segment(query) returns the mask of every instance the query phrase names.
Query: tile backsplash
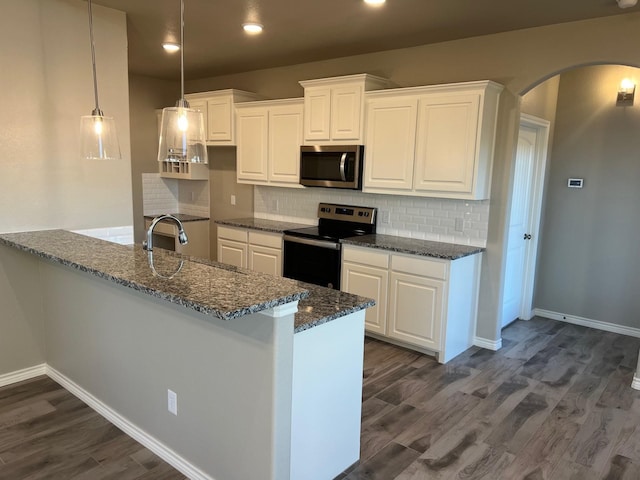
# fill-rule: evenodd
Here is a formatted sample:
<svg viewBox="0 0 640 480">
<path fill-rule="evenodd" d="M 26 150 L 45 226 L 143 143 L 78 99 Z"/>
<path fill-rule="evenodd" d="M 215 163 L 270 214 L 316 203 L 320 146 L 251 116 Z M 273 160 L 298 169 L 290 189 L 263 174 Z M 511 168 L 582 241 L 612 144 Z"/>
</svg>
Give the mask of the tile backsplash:
<svg viewBox="0 0 640 480">
<path fill-rule="evenodd" d="M 334 189 L 312 188 L 303 189 L 256 186 L 254 193 L 254 216 L 260 218 L 308 224 L 317 224 L 317 204 L 321 202 L 378 207 L 378 216 L 377 233 L 444 242 L 486 247 L 489 211 L 489 200 L 474 201 L 374 194 Z M 389 219 L 388 223 L 383 223 L 383 213 L 388 213 Z"/>
<path fill-rule="evenodd" d="M 156 215 L 164 213 L 180 213 L 206 217 L 209 217 L 209 185 L 207 181 L 200 181 L 169 179 L 163 178 L 157 173 L 142 173 L 143 189 L 143 209 L 144 215 Z"/>
</svg>

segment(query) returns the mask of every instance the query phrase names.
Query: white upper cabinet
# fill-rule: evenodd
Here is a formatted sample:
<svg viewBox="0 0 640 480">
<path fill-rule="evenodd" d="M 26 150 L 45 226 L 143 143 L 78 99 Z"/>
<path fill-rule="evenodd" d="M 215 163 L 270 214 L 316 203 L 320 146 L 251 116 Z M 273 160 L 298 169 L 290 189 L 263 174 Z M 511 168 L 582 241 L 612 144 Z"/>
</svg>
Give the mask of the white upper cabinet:
<svg viewBox="0 0 640 480">
<path fill-rule="evenodd" d="M 419 100 L 419 112 L 417 126 L 417 136 L 414 187 L 415 191 L 460 193 L 464 195 L 472 195 L 475 169 L 480 160 L 476 155 L 477 139 L 479 131 L 479 104 L 481 95 L 477 93 L 458 95 L 442 95 L 436 93 L 426 95 Z"/>
<path fill-rule="evenodd" d="M 263 107 L 244 107 L 236 109 L 237 133 L 237 177 L 238 181 L 243 180 L 254 182 L 266 183 L 268 180 L 268 167 L 267 163 L 268 149 L 268 109 Z"/>
<path fill-rule="evenodd" d="M 288 99 L 271 101 L 251 102 L 236 106 L 237 138 L 237 179 L 239 183 L 264 184 L 279 186 L 299 187 L 299 166 L 300 146 L 302 142 L 303 116 L 303 103 L 301 99 Z"/>
<path fill-rule="evenodd" d="M 185 99 L 189 102 L 191 108 L 201 111 L 204 115 L 205 127 L 207 138 L 207 145 L 236 145 L 235 131 L 234 110 L 235 104 L 239 102 L 257 101 L 260 97 L 254 93 L 233 89 L 224 90 L 194 93 L 185 95 Z"/>
<path fill-rule="evenodd" d="M 423 87 L 404 88 L 366 94 L 366 120 L 365 153 L 366 157 L 363 191 L 367 192 L 478 200 L 489 198 L 498 102 L 503 87 L 493 82 L 485 81 Z"/>
<path fill-rule="evenodd" d="M 313 80 L 300 81 L 305 90 L 304 105 L 304 142 L 314 144 L 339 144 L 350 143 L 359 144 L 363 142 L 364 92 L 384 88 L 389 84 L 386 79 L 366 74 L 354 75 Z"/>
<path fill-rule="evenodd" d="M 418 102 L 416 98 L 408 97 L 404 98 L 382 98 L 369 100 L 368 105 L 365 155 L 364 188 L 375 188 L 393 191 L 410 191 L 413 187 L 413 171 L 414 167 L 417 107 Z"/>
</svg>

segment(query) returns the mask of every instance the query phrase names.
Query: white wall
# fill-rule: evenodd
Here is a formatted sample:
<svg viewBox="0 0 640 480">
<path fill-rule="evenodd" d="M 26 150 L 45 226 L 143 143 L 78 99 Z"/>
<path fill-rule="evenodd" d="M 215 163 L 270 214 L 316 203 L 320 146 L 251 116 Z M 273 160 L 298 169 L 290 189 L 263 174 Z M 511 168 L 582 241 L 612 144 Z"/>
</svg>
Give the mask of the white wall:
<svg viewBox="0 0 640 480">
<path fill-rule="evenodd" d="M 126 19 L 124 13 L 96 6 L 93 11 L 100 100 L 100 106 L 106 115 L 115 117 L 123 160 L 110 162 L 95 162 L 79 159 L 79 135 L 80 115 L 89 115 L 94 107 L 87 7 L 85 0 L 15 0 L 0 2 L 0 42 L 2 46 L 3 67 L 0 71 L 0 88 L 2 103 L 0 110 L 0 143 L 2 147 L 0 183 L 0 231 L 6 232 L 49 228 L 87 228 L 132 224 L 131 177 Z"/>
<path fill-rule="evenodd" d="M 7 232 L 51 228 L 86 228 L 131 225 L 132 219 L 128 100 L 126 19 L 123 13 L 100 7 L 93 8 L 101 105 L 105 113 L 116 118 L 123 160 L 115 162 L 92 162 L 79 159 L 79 136 L 80 116 L 89 114 L 94 107 L 87 9 L 86 2 L 78 0 L 5 0 L 0 3 L 0 37 L 3 65 L 0 71 L 0 147 L 0 231 Z M 27 275 L 15 263 L 18 252 L 3 252 L 0 269 L 0 375 L 44 362 L 43 331 L 40 303 L 12 288 Z M 39 286 L 31 285 L 35 296 Z"/>
<path fill-rule="evenodd" d="M 640 232 L 640 218 L 637 214 L 637 206 L 640 202 L 638 183 L 640 176 L 640 103 L 637 98 L 633 106 L 616 106 L 617 88 L 624 77 L 640 82 L 640 68 L 607 65 L 584 67 L 561 74 L 554 138 L 550 154 L 549 177 L 545 194 L 544 230 L 540 240 L 539 263 L 537 273 L 535 307 L 569 316 L 586 318 L 634 328 L 639 328 L 640 298 L 637 294 L 640 284 L 640 257 L 635 253 Z M 567 178 L 584 178 L 584 189 L 567 189 Z"/>
</svg>

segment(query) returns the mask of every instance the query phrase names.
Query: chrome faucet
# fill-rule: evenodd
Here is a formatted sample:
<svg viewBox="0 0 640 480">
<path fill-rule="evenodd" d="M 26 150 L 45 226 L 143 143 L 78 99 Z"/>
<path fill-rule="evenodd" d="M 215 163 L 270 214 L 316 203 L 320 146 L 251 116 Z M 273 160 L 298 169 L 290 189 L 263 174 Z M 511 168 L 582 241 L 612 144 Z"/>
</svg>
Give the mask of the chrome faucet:
<svg viewBox="0 0 640 480">
<path fill-rule="evenodd" d="M 182 224 L 180 220 L 174 216 L 169 214 L 164 214 L 158 216 L 154 218 L 147 232 L 147 239 L 143 242 L 142 246 L 144 250 L 151 252 L 153 249 L 153 234 L 155 226 L 161 221 L 166 219 L 171 220 L 175 223 L 178 228 L 178 240 L 181 245 L 186 245 L 188 242 L 188 238 L 185 232 Z"/>
</svg>

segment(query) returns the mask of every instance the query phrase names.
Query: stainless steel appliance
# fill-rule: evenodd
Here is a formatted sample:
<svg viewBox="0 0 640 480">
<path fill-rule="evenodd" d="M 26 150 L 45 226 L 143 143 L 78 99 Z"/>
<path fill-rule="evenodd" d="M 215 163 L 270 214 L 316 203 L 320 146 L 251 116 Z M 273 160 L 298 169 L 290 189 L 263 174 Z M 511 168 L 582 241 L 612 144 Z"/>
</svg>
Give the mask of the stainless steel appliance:
<svg viewBox="0 0 640 480">
<path fill-rule="evenodd" d="M 320 203 L 318 209 L 319 222 L 317 227 L 310 227 L 284 231 L 284 259 L 283 276 L 335 289 L 340 289 L 341 265 L 341 248 L 340 239 L 350 237 L 375 233 L 377 212 L 377 208 Z"/>
<path fill-rule="evenodd" d="M 364 145 L 332 146 L 301 146 L 300 163 L 300 184 L 306 186 L 351 189 L 361 190 L 364 154 Z"/>
</svg>

